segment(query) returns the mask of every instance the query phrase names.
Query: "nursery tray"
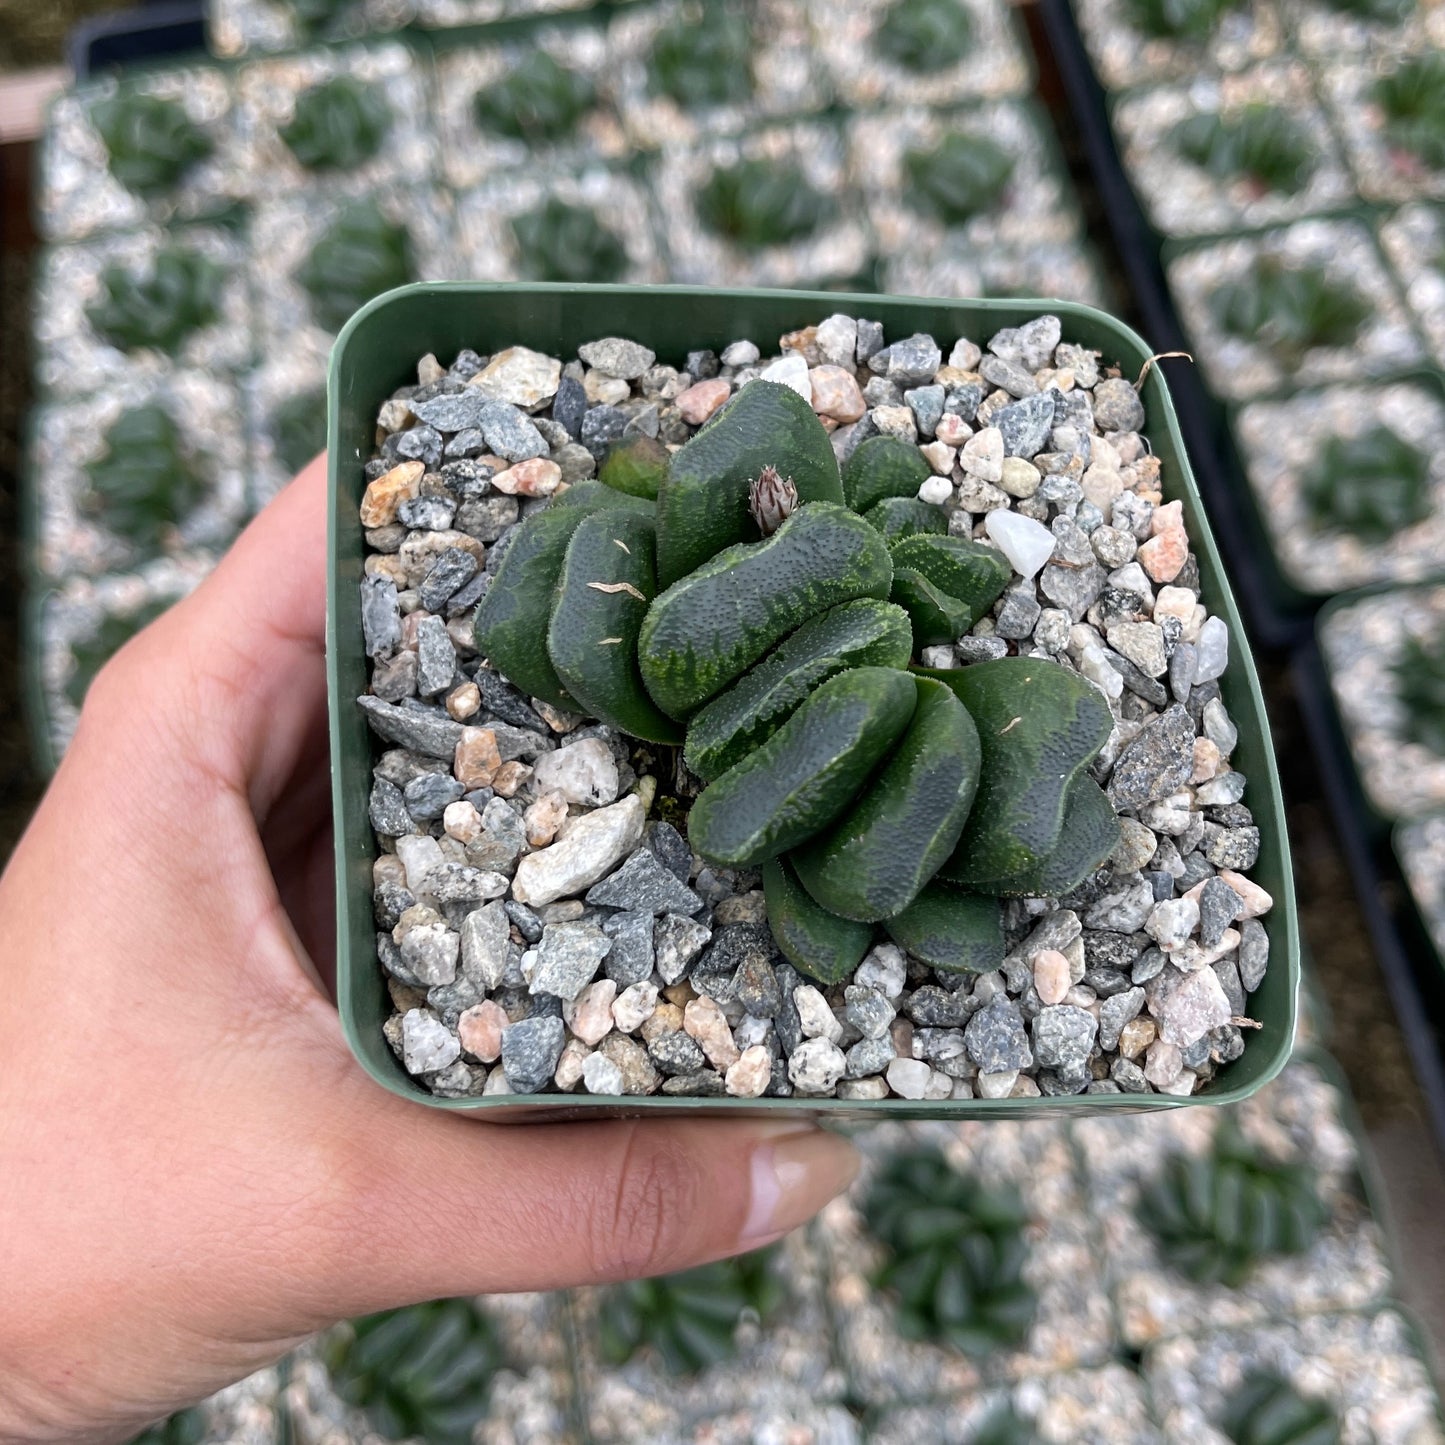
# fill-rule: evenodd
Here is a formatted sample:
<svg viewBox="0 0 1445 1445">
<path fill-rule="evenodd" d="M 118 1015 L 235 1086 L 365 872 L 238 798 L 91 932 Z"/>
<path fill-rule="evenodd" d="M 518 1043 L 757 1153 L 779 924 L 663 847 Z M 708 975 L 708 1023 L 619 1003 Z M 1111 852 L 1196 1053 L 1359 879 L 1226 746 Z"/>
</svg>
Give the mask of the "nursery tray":
<svg viewBox="0 0 1445 1445">
<path fill-rule="evenodd" d="M 1445 1146 L 1445 971 L 1416 915 L 1384 824 L 1368 805 L 1359 782 L 1318 644 L 1312 641 L 1295 652 L 1290 671 L 1299 706 L 1359 904 L 1439 1142 Z"/>
<path fill-rule="evenodd" d="M 1263 840 L 1255 878 L 1276 900 L 1266 920 L 1272 962 L 1250 1008 L 1263 1027 L 1203 1093 L 1186 1098 L 1166 1095 L 1103 1095 L 924 1102 L 780 1098 L 755 1099 L 564 1095 L 437 1098 L 405 1073 L 382 1035 L 390 1001 L 375 953 L 371 870 L 376 848 L 367 810 L 375 745 L 355 699 L 369 687 L 359 619 L 364 537 L 356 518 L 380 402 L 412 377 L 419 354 L 453 355 L 461 349 L 521 345 L 565 357 L 596 336 L 626 335 L 653 349 L 664 362 L 680 362 L 686 349 L 723 347 L 742 336 L 768 340 L 840 310 L 881 321 L 889 334 L 986 337 L 1048 311 L 1060 316 L 1067 339 L 1098 349 L 1133 378 L 1152 350 L 1137 334 L 1110 316 L 1082 304 L 1048 300 L 951 300 L 752 289 L 455 283 L 412 284 L 373 300 L 346 323 L 332 351 L 328 385 L 329 527 L 327 647 L 337 891 L 337 992 L 344 1032 L 360 1063 L 375 1080 L 393 1092 L 433 1107 L 526 1120 L 650 1114 L 783 1114 L 869 1122 L 885 1118 L 989 1119 L 1122 1113 L 1236 1102 L 1257 1090 L 1284 1066 L 1293 1044 L 1300 973 L 1298 925 L 1282 799 L 1257 675 L 1226 573 L 1196 486 L 1168 387 L 1159 367 L 1151 368 L 1143 388 L 1153 449 L 1162 460 L 1165 495 L 1182 502 L 1209 610 L 1225 620 L 1236 643 L 1220 690 L 1240 733 L 1235 759 L 1251 781 L 1251 803 Z"/>
<path fill-rule="evenodd" d="M 1266 648 L 1287 648 L 1306 640 L 1312 614 L 1301 595 L 1280 588 L 1269 543 L 1248 499 L 1249 491 L 1221 407 L 1209 391 L 1198 368 L 1181 359 L 1160 363 L 1168 367 L 1178 428 L 1221 550 L 1230 560 L 1233 581 L 1253 640 Z M 1036 7 L 1085 156 L 1100 195 L 1101 205 L 1139 313 L 1140 322 L 1155 351 L 1189 351 L 1189 343 L 1169 291 L 1161 255 L 1161 238 L 1151 225 L 1126 173 L 1110 126 L 1106 93 L 1093 70 L 1069 0 L 1040 0 Z"/>
<path fill-rule="evenodd" d="M 86 20 L 72 29 L 67 44 L 67 57 L 78 83 L 111 69 L 201 54 L 206 51 L 205 7 L 201 0 L 167 0 Z"/>
</svg>

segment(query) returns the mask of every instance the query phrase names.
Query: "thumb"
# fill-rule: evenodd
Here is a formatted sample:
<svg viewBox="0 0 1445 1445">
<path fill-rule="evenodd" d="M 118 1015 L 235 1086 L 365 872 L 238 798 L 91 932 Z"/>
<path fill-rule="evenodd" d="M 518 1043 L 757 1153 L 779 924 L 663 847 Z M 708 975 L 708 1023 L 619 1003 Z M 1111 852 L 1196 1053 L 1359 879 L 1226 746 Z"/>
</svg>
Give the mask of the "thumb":
<svg viewBox="0 0 1445 1445">
<path fill-rule="evenodd" d="M 531 1125 L 487 1124 L 426 1109 L 380 1093 L 368 1080 L 354 1080 L 354 1130 L 343 1164 L 330 1166 L 327 1239 L 308 1254 L 315 1309 L 327 1319 L 448 1295 L 542 1290 L 671 1272 L 764 1246 L 803 1223 L 852 1181 L 859 1161 L 851 1143 L 796 1119 L 618 1121 Z"/>
</svg>

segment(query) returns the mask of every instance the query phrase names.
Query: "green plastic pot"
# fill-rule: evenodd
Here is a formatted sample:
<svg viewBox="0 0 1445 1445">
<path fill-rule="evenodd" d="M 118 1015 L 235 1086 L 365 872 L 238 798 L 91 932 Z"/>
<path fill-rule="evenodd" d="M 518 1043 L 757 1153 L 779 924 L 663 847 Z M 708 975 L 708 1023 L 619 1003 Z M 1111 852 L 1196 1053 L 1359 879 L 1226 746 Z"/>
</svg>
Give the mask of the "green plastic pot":
<svg viewBox="0 0 1445 1445">
<path fill-rule="evenodd" d="M 988 1119 L 1112 1114 L 1239 1102 L 1273 1078 L 1289 1058 L 1294 1036 L 1300 971 L 1299 932 L 1283 806 L 1258 679 L 1237 608 L 1194 483 L 1162 371 L 1152 366 L 1143 387 L 1153 451 L 1162 458 L 1165 496 L 1182 501 L 1208 608 L 1228 623 L 1235 651 L 1220 689 L 1240 735 L 1235 757 L 1250 779 L 1249 802 L 1262 832 L 1262 849 L 1254 877 L 1276 900 L 1265 922 L 1271 945 L 1271 966 L 1250 1007 L 1258 1023 L 1241 1058 L 1222 1069 L 1205 1093 L 1187 1098 L 1159 1095 L 1084 1095 L 1039 1099 L 917 1101 L 630 1096 L 623 1099 L 568 1094 L 438 1099 L 405 1073 L 382 1035 L 390 1001 L 375 953 L 371 874 L 375 847 L 367 810 L 376 745 L 354 700 L 369 686 L 361 635 L 359 589 L 365 545 L 357 514 L 380 401 L 415 376 L 416 359 L 427 351 L 446 358 L 467 346 L 487 353 L 515 344 L 566 357 L 597 336 L 626 335 L 655 350 L 662 361 L 680 365 L 686 351 L 751 337 L 763 343 L 838 311 L 879 320 L 892 338 L 923 331 L 947 341 L 961 335 L 982 339 L 1047 311 L 1061 316 L 1067 339 L 1098 349 L 1130 378 L 1139 374 L 1153 350 L 1130 329 L 1098 310 L 1077 303 L 1029 300 L 949 300 L 769 290 L 543 284 L 418 283 L 377 297 L 344 326 L 332 352 L 329 375 L 329 465 L 328 666 L 337 888 L 337 991 L 344 1032 L 360 1064 L 381 1086 L 421 1104 L 509 1121 L 652 1114 L 817 1116 L 856 1123 L 891 1118 Z"/>
</svg>

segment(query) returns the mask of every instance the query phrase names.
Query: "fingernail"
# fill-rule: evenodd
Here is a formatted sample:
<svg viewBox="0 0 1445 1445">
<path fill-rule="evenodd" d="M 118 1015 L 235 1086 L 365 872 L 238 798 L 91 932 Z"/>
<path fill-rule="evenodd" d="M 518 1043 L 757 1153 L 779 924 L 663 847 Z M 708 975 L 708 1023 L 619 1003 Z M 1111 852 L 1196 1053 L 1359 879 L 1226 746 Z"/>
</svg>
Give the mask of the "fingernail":
<svg viewBox="0 0 1445 1445">
<path fill-rule="evenodd" d="M 740 1249 L 758 1248 L 809 1219 L 830 1199 L 847 1188 L 858 1170 L 858 1154 L 846 1140 L 826 1131 L 793 1122 L 779 1122 L 764 1127 L 764 1140 L 751 1155 L 751 1205 L 740 1239 Z"/>
</svg>

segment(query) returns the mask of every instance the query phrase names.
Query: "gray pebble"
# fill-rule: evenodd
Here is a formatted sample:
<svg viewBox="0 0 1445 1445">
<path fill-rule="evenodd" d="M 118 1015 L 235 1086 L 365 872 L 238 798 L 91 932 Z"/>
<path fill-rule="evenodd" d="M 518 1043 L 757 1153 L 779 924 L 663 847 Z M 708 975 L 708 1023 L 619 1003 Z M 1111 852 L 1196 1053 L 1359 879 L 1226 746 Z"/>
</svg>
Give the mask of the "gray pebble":
<svg viewBox="0 0 1445 1445">
<path fill-rule="evenodd" d="M 1183 704 L 1188 703 L 1195 673 L 1197 669 L 1197 651 L 1193 645 L 1182 641 L 1177 643 L 1170 658 L 1168 674 L 1171 692 L 1176 701 Z"/>
<path fill-rule="evenodd" d="M 1146 996 L 1142 987 L 1135 986 L 1105 999 L 1100 1003 L 1098 1042 L 1102 1050 L 1111 1051 L 1117 1048 L 1120 1033 L 1124 1025 L 1139 1015 Z"/>
<path fill-rule="evenodd" d="M 714 351 L 705 349 L 687 353 L 685 369 L 694 381 L 713 378 L 717 376 L 719 369 L 718 357 Z"/>
<path fill-rule="evenodd" d="M 1054 1069 L 1064 1076 L 1076 1076 L 1084 1071 L 1097 1034 L 1098 1024 L 1093 1015 L 1086 1010 L 1072 1005 L 1048 1005 L 1041 1009 L 1033 1025 L 1034 1054 L 1042 1067 Z"/>
<path fill-rule="evenodd" d="M 371 825 L 378 834 L 394 838 L 414 831 L 414 825 L 401 789 L 385 779 L 377 778 L 373 783 L 369 803 L 369 814 Z"/>
<path fill-rule="evenodd" d="M 876 988 L 850 984 L 845 989 L 845 1017 L 865 1039 L 881 1038 L 887 1034 L 896 1014 L 893 1004 Z"/>
<path fill-rule="evenodd" d="M 1226 868 L 1239 872 L 1246 872 L 1257 863 L 1261 842 L 1260 833 L 1258 827 L 1219 828 L 1211 834 L 1209 830 L 1217 825 L 1206 824 L 1206 838 L 1204 853 L 1209 862 L 1219 868 Z"/>
<path fill-rule="evenodd" d="M 1045 447 L 1053 425 L 1055 391 L 1051 389 L 1040 394 L 1028 396 L 1000 409 L 991 423 L 998 428 L 1003 437 L 1006 456 L 1031 458 Z"/>
<path fill-rule="evenodd" d="M 920 386 L 931 382 L 942 361 L 941 349 L 930 335 L 916 333 L 887 347 L 887 377 L 904 386 Z M 864 323 L 860 323 L 860 343 Z"/>
<path fill-rule="evenodd" d="M 615 406 L 599 405 L 588 410 L 581 423 L 580 440 L 599 462 L 604 459 L 613 444 L 623 435 L 629 415 Z"/>
<path fill-rule="evenodd" d="M 1156 904 L 1149 882 L 1141 881 L 1136 883 L 1130 883 L 1103 896 L 1090 907 L 1084 919 L 1085 927 L 1129 934 L 1141 929 Z"/>
<path fill-rule="evenodd" d="M 508 461 L 515 463 L 548 455 L 551 448 L 532 420 L 516 407 L 502 402 L 490 402 L 482 412 L 480 424 L 488 446 L 492 452 Z"/>
<path fill-rule="evenodd" d="M 412 817 L 421 823 L 433 822 L 441 818 L 447 806 L 460 800 L 464 791 L 463 785 L 447 774 L 421 774 L 412 780 L 404 789 L 405 807 Z"/>
<path fill-rule="evenodd" d="M 585 363 L 609 376 L 630 381 L 640 378 L 656 361 L 655 353 L 633 340 L 615 337 L 608 337 L 584 344 L 578 348 L 578 355 Z"/>
<path fill-rule="evenodd" d="M 430 697 L 449 690 L 456 675 L 456 653 L 444 620 L 438 617 L 427 617 L 417 627 L 418 691 L 423 697 Z"/>
<path fill-rule="evenodd" d="M 1059 317 L 1047 314 L 1016 328 L 1003 328 L 989 340 L 988 349 L 996 355 L 1017 363 L 1032 372 L 1047 366 L 1060 342 L 1062 325 Z"/>
<path fill-rule="evenodd" d="M 894 1048 L 890 1037 L 886 1033 L 879 1037 L 865 1037 L 852 1045 L 845 1053 L 845 1077 L 851 1079 L 863 1078 L 883 1072 L 895 1056 Z"/>
<path fill-rule="evenodd" d="M 996 355 L 983 356 L 978 369 L 983 379 L 992 386 L 1003 389 L 1016 398 L 1023 398 L 1035 395 L 1040 391 L 1033 374 L 1015 363 Z"/>
<path fill-rule="evenodd" d="M 1195 735 L 1193 721 L 1185 707 L 1176 703 L 1145 727 L 1121 754 L 1115 765 L 1107 790 L 1116 811 L 1134 811 L 1170 795 L 1185 784 L 1193 771 L 1193 746 Z"/>
<path fill-rule="evenodd" d="M 664 1074 L 672 1076 L 693 1074 L 707 1067 L 707 1058 L 699 1044 L 689 1035 L 681 1030 L 658 1033 L 647 1045 L 647 1052 L 655 1066 Z"/>
<path fill-rule="evenodd" d="M 1223 756 L 1227 757 L 1233 752 L 1238 740 L 1237 730 L 1221 701 L 1216 696 L 1204 705 L 1202 716 L 1202 724 L 1205 736 L 1214 742 Z"/>
<path fill-rule="evenodd" d="M 903 400 L 913 413 L 917 430 L 921 437 L 932 437 L 942 416 L 946 397 L 944 386 L 935 384 L 906 390 L 903 395 Z"/>
<path fill-rule="evenodd" d="M 664 821 L 658 821 L 651 826 L 647 833 L 646 842 L 663 866 L 682 884 L 687 884 L 691 875 L 692 861 L 691 849 L 686 841 L 674 826 Z"/>
<path fill-rule="evenodd" d="M 565 1042 L 565 1026 L 560 1016 L 535 1016 L 503 1027 L 501 1059 L 505 1078 L 513 1093 L 534 1093 L 542 1089 L 552 1079 Z"/>
<path fill-rule="evenodd" d="M 1042 611 L 1031 582 L 1022 582 L 1013 586 L 1005 593 L 995 620 L 996 633 L 999 638 L 1013 640 L 1022 640 L 1030 637 Z"/>
<path fill-rule="evenodd" d="M 969 1019 L 964 1030 L 965 1047 L 981 1073 L 1009 1072 L 1032 1067 L 1034 1060 L 1022 1015 L 1017 1005 L 1004 996 L 993 999 Z"/>
<path fill-rule="evenodd" d="M 662 1083 L 661 1092 L 667 1095 L 690 1097 L 724 1097 L 727 1091 L 724 1077 L 714 1070 L 704 1069 L 691 1074 L 666 1078 Z"/>
<path fill-rule="evenodd" d="M 1263 981 L 1269 959 L 1269 938 L 1266 930 L 1259 918 L 1245 920 L 1241 925 L 1241 942 L 1238 954 L 1238 965 L 1242 984 L 1248 993 L 1253 993 Z"/>
<path fill-rule="evenodd" d="M 959 639 L 956 645 L 956 653 L 960 661 L 965 664 L 997 660 L 1008 655 L 1008 646 L 1005 639 L 995 636 L 966 636 Z"/>
<path fill-rule="evenodd" d="M 472 554 L 460 548 L 449 548 L 439 554 L 418 589 L 418 594 L 423 608 L 432 613 L 439 613 L 458 590 L 473 579 L 478 571 L 478 562 Z"/>
<path fill-rule="evenodd" d="M 362 628 L 366 654 L 374 660 L 390 657 L 400 648 L 402 640 L 401 619 L 396 586 L 392 579 L 380 577 L 363 577 L 360 588 Z"/>
<path fill-rule="evenodd" d="M 479 427 L 480 418 L 488 405 L 488 400 L 478 388 L 464 386 L 460 391 L 440 394 L 424 402 L 413 401 L 410 408 L 420 420 L 444 433 L 456 433 Z"/>
<path fill-rule="evenodd" d="M 915 1024 L 933 1027 L 957 1027 L 967 1020 L 969 1013 L 966 993 L 948 991 L 936 985 L 928 984 L 914 991 L 905 1007 L 905 1012 Z"/>
<path fill-rule="evenodd" d="M 462 724 L 456 722 L 438 709 L 414 703 L 392 704 L 364 694 L 356 701 L 367 717 L 368 724 L 378 736 L 424 755 L 452 762 L 462 732 Z"/>
<path fill-rule="evenodd" d="M 883 323 L 876 321 L 859 319 L 857 323 L 857 337 L 855 353 L 856 362 L 860 365 L 865 364 L 882 349 L 884 334 Z"/>
<path fill-rule="evenodd" d="M 694 960 L 712 936 L 709 930 L 689 917 L 677 914 L 666 914 L 657 919 L 654 929 L 654 943 L 656 967 L 665 985 L 675 983 L 686 975 Z"/>
<path fill-rule="evenodd" d="M 1097 427 L 1105 433 L 1136 431 L 1145 424 L 1145 408 L 1133 386 L 1124 378 L 1112 378 L 1099 381 L 1093 389 L 1093 411 Z"/>
<path fill-rule="evenodd" d="M 1105 586 L 1107 575 L 1095 562 L 1084 566 L 1066 566 L 1051 564 L 1045 567 L 1039 579 L 1040 589 L 1046 598 L 1068 613 L 1072 622 L 1079 622 Z"/>
<path fill-rule="evenodd" d="M 612 939 L 612 947 L 605 959 L 605 974 L 622 989 L 632 984 L 646 981 L 651 976 L 654 966 L 654 918 L 650 912 L 620 912 L 609 917 L 602 923 L 603 931 Z"/>
<path fill-rule="evenodd" d="M 575 999 L 593 978 L 612 945 L 611 941 L 596 924 L 578 921 L 548 924 L 544 928 L 538 956 L 530 986 L 532 994 L 548 993 L 569 1000 Z"/>
<path fill-rule="evenodd" d="M 1131 982 L 1137 985 L 1143 984 L 1156 977 L 1163 969 L 1167 962 L 1166 955 L 1157 948 L 1148 948 L 1138 958 L 1131 969 Z"/>
<path fill-rule="evenodd" d="M 1238 918 L 1244 902 L 1232 887 L 1219 878 L 1213 877 L 1205 882 L 1199 898 L 1200 931 L 1201 941 L 1206 948 L 1212 948 L 1219 942 L 1227 928 Z"/>
<path fill-rule="evenodd" d="M 583 419 L 588 409 L 588 402 L 584 386 L 580 380 L 564 374 L 560 380 L 551 411 L 552 418 L 564 427 L 572 438 L 581 439 Z"/>
<path fill-rule="evenodd" d="M 660 863 L 655 853 L 647 847 L 640 847 L 612 874 L 588 890 L 585 901 L 592 905 L 654 914 L 673 913 L 692 915 L 702 907 L 702 899 Z"/>
<path fill-rule="evenodd" d="M 1121 1057 L 1114 1059 L 1110 1067 L 1110 1077 L 1124 1093 L 1146 1094 L 1151 1092 L 1151 1087 L 1141 1067 L 1132 1061 Z"/>
</svg>

